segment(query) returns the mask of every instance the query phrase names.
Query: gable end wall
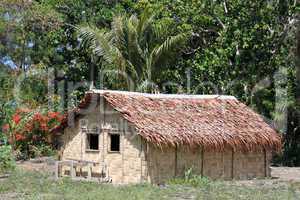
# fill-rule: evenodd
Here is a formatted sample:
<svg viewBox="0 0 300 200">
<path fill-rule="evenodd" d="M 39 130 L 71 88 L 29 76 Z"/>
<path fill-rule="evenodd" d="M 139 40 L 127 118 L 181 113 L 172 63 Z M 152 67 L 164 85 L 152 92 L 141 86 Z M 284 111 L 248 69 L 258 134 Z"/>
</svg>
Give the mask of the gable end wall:
<svg viewBox="0 0 300 200">
<path fill-rule="evenodd" d="M 107 175 L 111 178 L 113 183 L 139 183 L 144 181 L 142 178 L 142 171 L 145 167 L 145 158 L 143 150 L 143 145 L 142 138 L 136 134 L 132 133 L 133 129 L 129 130 L 125 130 L 124 120 L 112 107 L 102 100 L 100 100 L 100 104 L 91 112 L 83 117 L 88 120 L 88 128 L 91 128 L 96 125 L 99 127 L 105 125 L 105 127 L 110 126 L 117 126 L 121 129 L 117 131 L 120 135 L 120 152 L 109 152 L 109 131 L 105 129 L 102 129 L 99 136 L 99 151 L 90 151 L 86 150 L 86 134 L 82 132 L 79 126 L 79 120 L 76 120 L 75 126 L 66 128 L 62 137 L 63 143 L 64 143 L 62 151 L 62 160 L 67 160 L 71 159 L 97 162 L 100 164 L 93 167 L 93 172 L 101 173 L 101 171 L 106 169 Z M 67 167 L 62 171 L 67 170 Z M 107 112 L 103 112 L 104 109 Z"/>
</svg>

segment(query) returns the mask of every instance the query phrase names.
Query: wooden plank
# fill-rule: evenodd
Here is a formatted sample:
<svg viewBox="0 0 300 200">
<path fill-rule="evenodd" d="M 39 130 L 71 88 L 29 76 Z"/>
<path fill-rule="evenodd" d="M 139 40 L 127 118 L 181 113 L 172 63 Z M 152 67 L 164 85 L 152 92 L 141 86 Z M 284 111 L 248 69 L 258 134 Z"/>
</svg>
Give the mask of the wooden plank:
<svg viewBox="0 0 300 200">
<path fill-rule="evenodd" d="M 55 179 L 58 179 L 59 177 L 59 163 L 57 160 L 55 163 Z"/>
<path fill-rule="evenodd" d="M 61 165 L 70 166 L 72 162 L 73 161 L 65 160 L 63 161 L 56 161 Z"/>
<path fill-rule="evenodd" d="M 267 161 L 267 157 L 266 150 L 265 147 L 263 151 L 264 157 L 264 176 L 267 177 L 268 175 L 267 168 L 268 166 Z"/>
<path fill-rule="evenodd" d="M 83 167 L 89 165 L 87 164 L 92 164 L 90 163 L 78 163 L 74 162 L 73 165 L 75 167 Z"/>
<path fill-rule="evenodd" d="M 90 180 L 92 177 L 92 168 L 91 164 L 88 164 L 88 177 L 86 177 Z"/>
<path fill-rule="evenodd" d="M 72 179 L 76 177 L 76 172 L 74 168 L 74 164 L 75 163 L 71 162 L 70 171 L 71 177 Z"/>
<path fill-rule="evenodd" d="M 88 163 L 97 164 L 101 164 L 98 162 L 84 160 L 76 159 L 67 158 L 68 161 L 75 161 L 81 163 Z"/>
<path fill-rule="evenodd" d="M 234 158 L 235 160 L 234 155 L 234 149 L 232 149 L 232 158 L 231 162 L 232 160 L 231 165 L 231 178 L 234 179 Z"/>
<path fill-rule="evenodd" d="M 201 152 L 201 175 L 203 178 L 204 174 L 204 147 L 202 147 Z"/>
<path fill-rule="evenodd" d="M 174 157 L 175 161 L 174 166 L 175 167 L 174 172 L 175 177 L 176 177 L 178 173 L 177 174 L 178 169 L 178 165 L 177 160 L 178 162 L 178 157 L 177 152 L 178 154 L 177 150 L 178 151 L 177 145 L 175 145 L 175 159 Z"/>
</svg>

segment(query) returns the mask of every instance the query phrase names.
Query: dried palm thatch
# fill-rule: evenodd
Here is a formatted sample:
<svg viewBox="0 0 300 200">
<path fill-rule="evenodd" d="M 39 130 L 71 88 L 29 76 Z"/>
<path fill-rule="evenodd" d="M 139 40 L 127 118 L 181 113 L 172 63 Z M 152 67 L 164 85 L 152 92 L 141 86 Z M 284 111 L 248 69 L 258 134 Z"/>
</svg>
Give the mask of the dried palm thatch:
<svg viewBox="0 0 300 200">
<path fill-rule="evenodd" d="M 191 147 L 201 146 L 205 149 L 209 149 L 221 151 L 230 148 L 236 151 L 249 151 L 260 150 L 281 151 L 281 136 L 265 122 L 263 118 L 248 107 L 233 97 L 212 95 L 205 96 L 197 95 L 162 95 L 148 94 L 102 90 L 95 90 L 87 93 L 85 99 L 81 105 L 83 107 L 90 101 L 92 96 L 103 96 L 105 100 L 129 122 L 136 128 L 137 133 L 143 137 L 147 141 L 160 146 L 165 145 L 187 145 Z"/>
</svg>

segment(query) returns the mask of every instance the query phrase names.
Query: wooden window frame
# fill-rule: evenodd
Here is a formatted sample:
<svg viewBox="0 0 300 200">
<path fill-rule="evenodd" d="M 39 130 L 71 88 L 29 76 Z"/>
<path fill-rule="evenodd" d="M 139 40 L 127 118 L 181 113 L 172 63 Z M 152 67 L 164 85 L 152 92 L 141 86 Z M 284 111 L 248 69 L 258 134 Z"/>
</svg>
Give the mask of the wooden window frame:
<svg viewBox="0 0 300 200">
<path fill-rule="evenodd" d="M 120 132 L 116 130 L 113 130 L 109 132 L 108 135 L 108 149 L 107 149 L 109 153 L 121 153 L 121 146 L 122 138 Z M 119 151 L 112 151 L 111 148 L 111 135 L 119 135 Z"/>
<path fill-rule="evenodd" d="M 84 129 L 82 130 L 85 135 L 85 151 L 88 152 L 99 152 L 100 150 L 100 135 L 99 128 L 95 128 L 91 129 Z M 97 135 L 98 137 L 98 149 L 91 149 L 87 147 L 91 146 L 89 144 L 88 135 Z"/>
</svg>

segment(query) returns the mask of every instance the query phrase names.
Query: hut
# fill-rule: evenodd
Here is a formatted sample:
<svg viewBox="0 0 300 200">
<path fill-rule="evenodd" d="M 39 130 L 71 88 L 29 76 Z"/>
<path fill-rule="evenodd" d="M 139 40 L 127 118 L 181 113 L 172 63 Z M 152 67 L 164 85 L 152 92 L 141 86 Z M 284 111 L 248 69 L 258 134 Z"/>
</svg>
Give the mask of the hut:
<svg viewBox="0 0 300 200">
<path fill-rule="evenodd" d="M 88 176 L 98 176 L 114 183 L 162 183 L 171 178 L 183 176 L 186 170 L 192 169 L 193 173 L 211 178 L 232 179 L 248 179 L 258 177 L 270 177 L 270 164 L 273 152 L 278 152 L 281 148 L 281 136 L 266 123 L 262 117 L 232 96 L 212 95 L 186 95 L 164 94 L 151 94 L 121 91 L 101 90 L 92 90 L 87 92 L 84 98 L 77 108 L 69 112 L 60 126 L 56 127 L 53 131 L 61 134 L 62 145 L 61 150 L 61 161 L 75 160 L 92 163 L 93 173 Z"/>
</svg>

